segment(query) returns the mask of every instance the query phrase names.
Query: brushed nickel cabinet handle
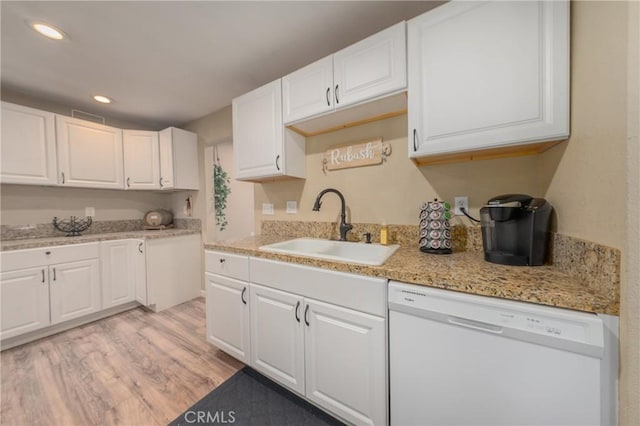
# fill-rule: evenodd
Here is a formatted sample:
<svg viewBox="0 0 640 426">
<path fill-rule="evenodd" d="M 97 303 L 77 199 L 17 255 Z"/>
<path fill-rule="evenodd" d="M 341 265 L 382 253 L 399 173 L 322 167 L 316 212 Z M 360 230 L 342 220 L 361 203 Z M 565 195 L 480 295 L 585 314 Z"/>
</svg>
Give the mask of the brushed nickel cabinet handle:
<svg viewBox="0 0 640 426">
<path fill-rule="evenodd" d="M 62 184 L 65 184 L 65 173 L 63 172 L 61 172 Z"/>
<path fill-rule="evenodd" d="M 143 248 L 143 244 L 141 241 L 138 246 L 138 249 L 140 253 L 143 253 L 142 246 Z"/>
<path fill-rule="evenodd" d="M 127 187 L 130 187 L 130 179 L 128 176 L 126 182 L 127 183 Z"/>
<path fill-rule="evenodd" d="M 417 140 L 416 142 L 417 136 L 417 130 L 415 129 L 413 129 L 413 148 L 414 152 L 417 151 Z"/>
<path fill-rule="evenodd" d="M 245 286 L 242 291 L 241 296 L 242 303 L 246 305 L 247 303 L 246 299 L 244 297 L 245 294 L 247 289 Z"/>
<path fill-rule="evenodd" d="M 42 276 L 42 283 L 46 282 L 45 281 L 45 270 L 43 269 L 41 270 Z"/>
<path fill-rule="evenodd" d="M 330 106 L 330 87 L 328 87 L 326 91 L 326 97 L 327 105 Z"/>
<path fill-rule="evenodd" d="M 297 322 L 300 323 L 299 311 L 300 303 L 302 302 L 298 301 L 296 305 L 295 312 L 295 317 Z"/>
<path fill-rule="evenodd" d="M 53 268 L 53 281 L 56 281 L 56 268 Z"/>
<path fill-rule="evenodd" d="M 162 188 L 163 186 L 163 179 L 164 178 L 160 177 L 159 182 L 160 187 Z"/>
<path fill-rule="evenodd" d="M 280 167 L 279 163 L 280 155 L 277 155 L 275 162 L 276 166 L 278 171 L 280 171 Z"/>
<path fill-rule="evenodd" d="M 310 325 L 308 318 L 309 305 L 307 303 L 305 310 L 304 317 L 305 323 L 307 326 L 311 326 Z"/>
<path fill-rule="evenodd" d="M 336 104 L 339 104 L 339 97 L 338 93 L 339 89 L 339 85 L 337 85 L 335 86 L 335 90 L 334 92 L 335 96 Z"/>
</svg>

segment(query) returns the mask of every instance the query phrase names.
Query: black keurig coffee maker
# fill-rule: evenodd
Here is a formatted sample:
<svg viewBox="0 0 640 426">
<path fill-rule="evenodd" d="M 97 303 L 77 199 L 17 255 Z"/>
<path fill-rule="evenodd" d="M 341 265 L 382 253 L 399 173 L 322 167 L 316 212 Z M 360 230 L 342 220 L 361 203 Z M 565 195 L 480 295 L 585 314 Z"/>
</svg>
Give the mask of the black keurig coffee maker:
<svg viewBox="0 0 640 426">
<path fill-rule="evenodd" d="M 542 265 L 546 259 L 549 239 L 549 222 L 552 206 L 544 199 L 521 194 L 508 194 L 495 197 L 489 200 L 485 206 L 480 209 L 484 254 L 485 260 L 494 263 L 509 265 L 530 266 Z"/>
</svg>

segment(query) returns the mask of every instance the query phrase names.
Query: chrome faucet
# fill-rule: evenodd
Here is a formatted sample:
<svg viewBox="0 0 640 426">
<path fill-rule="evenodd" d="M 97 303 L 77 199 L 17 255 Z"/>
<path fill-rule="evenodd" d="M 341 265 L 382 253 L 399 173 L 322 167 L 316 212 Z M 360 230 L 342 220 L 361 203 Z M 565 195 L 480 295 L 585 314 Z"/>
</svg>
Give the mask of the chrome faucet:
<svg viewBox="0 0 640 426">
<path fill-rule="evenodd" d="M 319 193 L 316 199 L 313 207 L 313 211 L 319 211 L 321 206 L 321 198 L 328 192 L 332 192 L 338 195 L 340 199 L 341 203 L 341 211 L 340 234 L 340 241 L 346 241 L 346 234 L 354 227 L 350 224 L 346 223 L 346 209 L 344 196 L 337 190 L 332 188 L 329 188 L 324 190 Z"/>
</svg>

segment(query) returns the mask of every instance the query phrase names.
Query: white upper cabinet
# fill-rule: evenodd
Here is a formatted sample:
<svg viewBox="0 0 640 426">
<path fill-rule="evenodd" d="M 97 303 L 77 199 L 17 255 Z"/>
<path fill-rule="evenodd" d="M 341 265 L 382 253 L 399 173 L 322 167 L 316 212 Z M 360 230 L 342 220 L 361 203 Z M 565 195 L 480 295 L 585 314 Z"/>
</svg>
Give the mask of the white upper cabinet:
<svg viewBox="0 0 640 426">
<path fill-rule="evenodd" d="M 289 123 L 304 118 L 309 117 L 329 111 L 333 110 L 334 106 L 333 83 L 333 54 L 294 72 L 282 78 L 283 117 L 284 123 Z"/>
<path fill-rule="evenodd" d="M 56 149 L 54 113 L 39 110 L 9 103 L 2 102 L 1 158 L 0 181 L 4 183 L 46 185 L 55 185 L 57 172 L 56 165 Z"/>
<path fill-rule="evenodd" d="M 406 62 L 406 23 L 403 21 L 340 51 L 283 77 L 283 117 L 286 124 L 392 93 L 405 89 L 407 85 Z"/>
<path fill-rule="evenodd" d="M 281 79 L 275 81 L 234 99 L 232 103 L 234 156 L 236 175 L 236 179 L 257 181 L 285 176 L 305 178 L 305 149 L 303 137 L 283 127 L 282 116 L 282 90 Z"/>
<path fill-rule="evenodd" d="M 406 56 L 406 22 L 403 21 L 340 51 L 333 55 L 334 75 L 334 91 L 335 107 L 338 108 L 354 104 L 383 95 L 405 89 L 407 85 Z"/>
<path fill-rule="evenodd" d="M 59 184 L 76 187 L 123 189 L 123 155 L 122 130 L 70 117 L 56 115 L 57 148 L 58 154 Z"/>
<path fill-rule="evenodd" d="M 409 156 L 427 162 L 439 158 L 445 160 L 455 153 L 500 149 L 503 154 L 527 146 L 535 152 L 543 150 L 550 145 L 541 143 L 566 139 L 569 134 L 569 5 L 567 1 L 543 1 L 509 2 L 496 1 L 492 2 L 450 2 L 408 21 L 408 90 Z"/>
<path fill-rule="evenodd" d="M 158 132 L 134 130 L 123 130 L 124 171 L 125 175 L 125 189 L 160 189 L 160 166 L 159 143 Z"/>
<path fill-rule="evenodd" d="M 197 135 L 191 132 L 173 127 L 170 127 L 159 132 L 160 154 L 160 174 L 159 185 L 161 190 L 199 190 L 199 174 L 198 151 Z"/>
</svg>

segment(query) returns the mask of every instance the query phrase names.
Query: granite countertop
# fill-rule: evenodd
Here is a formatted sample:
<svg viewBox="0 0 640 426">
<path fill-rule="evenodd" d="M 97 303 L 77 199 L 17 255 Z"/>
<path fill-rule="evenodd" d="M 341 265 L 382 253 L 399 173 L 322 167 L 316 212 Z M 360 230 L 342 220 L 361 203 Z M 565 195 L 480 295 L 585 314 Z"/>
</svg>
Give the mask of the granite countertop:
<svg viewBox="0 0 640 426">
<path fill-rule="evenodd" d="M 6 251 L 44 247 L 60 245 L 78 244 L 121 239 L 151 239 L 164 238 L 195 234 L 199 234 L 201 231 L 190 229 L 168 229 L 166 230 L 150 230 L 132 231 L 89 234 L 76 237 L 70 237 L 30 238 L 2 241 L 0 244 L 0 251 Z"/>
<path fill-rule="evenodd" d="M 259 246 L 288 240 L 292 237 L 276 236 L 258 236 L 237 240 L 212 243 L 205 243 L 205 249 L 229 252 L 323 268 L 338 271 L 387 278 L 393 280 L 479 295 L 489 296 L 589 312 L 618 315 L 619 309 L 619 301 L 604 289 L 600 290 L 585 286 L 580 280 L 551 266 L 519 267 L 493 264 L 485 261 L 481 252 L 471 251 L 461 252 L 448 255 L 432 255 L 423 253 L 414 247 L 401 247 L 382 266 L 370 266 L 258 251 Z"/>
</svg>

